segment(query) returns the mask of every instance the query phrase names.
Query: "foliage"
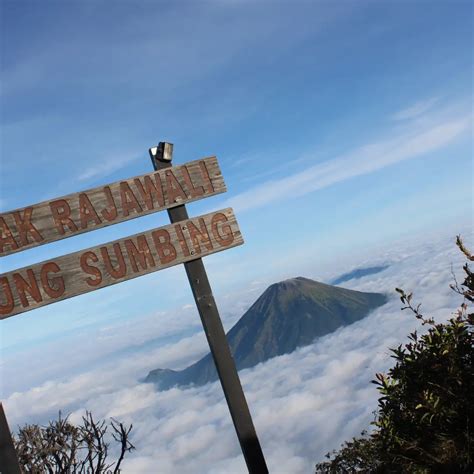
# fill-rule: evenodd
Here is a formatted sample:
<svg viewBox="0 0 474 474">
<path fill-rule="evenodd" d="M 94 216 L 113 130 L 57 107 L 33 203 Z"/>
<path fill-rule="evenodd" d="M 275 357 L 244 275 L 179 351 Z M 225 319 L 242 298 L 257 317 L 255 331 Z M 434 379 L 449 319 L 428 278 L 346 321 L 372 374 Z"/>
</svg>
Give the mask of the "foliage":
<svg viewBox="0 0 474 474">
<path fill-rule="evenodd" d="M 119 446 L 120 454 L 116 462 L 108 462 L 109 444 L 105 438 L 109 427 L 105 421 L 95 421 L 91 413 L 86 411 L 86 415 L 82 417 L 82 423 L 79 427 L 72 424 L 66 418 L 62 418 L 60 412 L 58 420 L 52 421 L 46 426 L 32 425 L 26 425 L 19 429 L 18 436 L 14 437 L 14 442 L 20 464 L 25 472 L 36 474 L 83 474 L 120 473 L 120 466 L 126 453 L 135 449 L 128 438 L 133 425 L 127 427 L 112 418 L 110 425 L 112 429 L 111 436 Z"/>
<path fill-rule="evenodd" d="M 470 473 L 474 471 L 473 399 L 474 383 L 474 313 L 468 313 L 468 304 L 474 302 L 474 276 L 467 263 L 463 267 L 466 279 L 460 286 L 456 280 L 451 288 L 463 297 L 463 302 L 447 323 L 440 324 L 420 313 L 420 305 L 412 306 L 412 294 L 407 294 L 401 289 L 396 289 L 404 306 L 402 310 L 410 310 L 428 329 L 425 334 L 411 333 L 407 344 L 390 350 L 396 364 L 385 374 L 376 374 L 376 384 L 380 394 L 373 432 L 346 443 L 339 450 L 325 455 L 329 460 L 316 465 L 316 473 L 364 472 L 379 473 Z M 474 259 L 458 235 L 456 244 L 470 261 Z"/>
</svg>

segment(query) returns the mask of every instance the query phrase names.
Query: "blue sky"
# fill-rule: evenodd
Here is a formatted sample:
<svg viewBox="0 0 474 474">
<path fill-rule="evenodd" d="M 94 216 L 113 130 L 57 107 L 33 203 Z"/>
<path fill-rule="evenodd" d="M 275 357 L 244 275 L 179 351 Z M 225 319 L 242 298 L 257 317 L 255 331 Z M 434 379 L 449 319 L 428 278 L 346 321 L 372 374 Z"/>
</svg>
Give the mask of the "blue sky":
<svg viewBox="0 0 474 474">
<path fill-rule="evenodd" d="M 472 214 L 472 7 L 468 1 L 360 2 L 258 2 L 217 0 L 204 2 L 1 2 L 1 105 L 0 208 L 4 211 L 151 171 L 147 149 L 160 141 L 174 142 L 177 164 L 214 154 L 218 156 L 228 189 L 227 194 L 189 205 L 190 215 L 233 205 L 246 242 L 244 246 L 205 259 L 211 281 L 218 297 L 258 282 L 298 275 L 311 276 L 354 254 L 370 253 L 372 247 L 415 233 L 431 236 L 441 232 L 456 234 Z M 20 352 L 25 345 L 38 344 L 82 327 L 103 327 L 110 323 L 193 302 L 183 269 L 175 268 L 39 309 L 1 322 L 3 350 Z M 2 272 L 168 223 L 164 212 L 3 258 Z"/>
</svg>

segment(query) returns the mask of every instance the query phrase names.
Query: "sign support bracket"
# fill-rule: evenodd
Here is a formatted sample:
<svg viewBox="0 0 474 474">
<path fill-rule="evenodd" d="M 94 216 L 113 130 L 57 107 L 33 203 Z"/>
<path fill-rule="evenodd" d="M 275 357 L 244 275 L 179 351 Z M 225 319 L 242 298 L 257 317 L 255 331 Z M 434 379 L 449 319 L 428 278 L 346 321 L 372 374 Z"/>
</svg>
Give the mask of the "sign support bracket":
<svg viewBox="0 0 474 474">
<path fill-rule="evenodd" d="M 267 474 L 268 470 L 236 368 L 228 343 L 202 259 L 197 259 L 184 263 L 186 272 L 219 377 L 248 470 L 250 474 Z M 150 156 L 155 170 L 172 167 L 173 144 L 160 142 L 158 146 L 149 150 Z M 173 223 L 188 219 L 188 214 L 184 204 L 167 210 L 171 223 Z"/>
</svg>

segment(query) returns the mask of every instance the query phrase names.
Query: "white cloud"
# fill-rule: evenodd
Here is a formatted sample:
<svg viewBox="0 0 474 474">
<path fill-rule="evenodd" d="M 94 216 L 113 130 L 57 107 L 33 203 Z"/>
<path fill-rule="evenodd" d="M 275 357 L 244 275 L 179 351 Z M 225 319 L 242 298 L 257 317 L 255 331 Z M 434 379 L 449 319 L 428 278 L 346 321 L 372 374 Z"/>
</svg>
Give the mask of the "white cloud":
<svg viewBox="0 0 474 474">
<path fill-rule="evenodd" d="M 328 161 L 311 166 L 302 171 L 278 180 L 268 181 L 252 188 L 225 201 L 223 206 L 232 207 L 238 212 L 261 207 L 280 200 L 302 196 L 315 191 L 352 178 L 370 173 L 402 161 L 419 157 L 447 145 L 470 127 L 471 117 L 462 117 L 456 120 L 446 121 L 440 124 L 408 133 L 383 141 L 366 145 L 352 152 Z"/>
<path fill-rule="evenodd" d="M 392 116 L 392 120 L 406 120 L 415 118 L 423 114 L 429 110 L 439 101 L 439 97 L 434 97 L 429 99 L 416 102 L 416 103 L 409 107 L 399 111 Z"/>
<path fill-rule="evenodd" d="M 126 361 L 131 371 L 131 380 L 135 380 L 138 369 L 144 376 L 150 370 L 158 366 L 169 367 L 176 369 L 184 367 L 205 353 L 207 347 L 196 305 L 187 304 L 174 310 L 157 312 L 138 318 L 108 322 L 101 328 L 97 323 L 97 315 L 92 315 L 86 309 L 79 319 L 91 318 L 88 326 L 78 327 L 68 333 L 63 333 L 39 342 L 35 341 L 31 342 L 20 351 L 3 350 L 2 357 L 0 396 L 4 397 L 16 391 L 21 391 L 30 386 L 63 374 L 70 376 L 79 372 L 86 366 L 92 369 L 109 371 L 110 360 L 114 361 L 130 353 Z M 253 302 L 257 295 L 258 286 L 254 286 L 252 291 L 235 292 L 227 296 L 217 297 L 224 326 L 230 328 Z M 107 308 L 111 303 L 107 300 L 104 303 Z M 99 314 L 104 310 L 99 306 Z M 26 378 L 18 374 L 27 374 Z M 125 365 L 122 369 L 126 371 Z"/>
<path fill-rule="evenodd" d="M 95 178 L 98 178 L 109 175 L 127 165 L 131 162 L 139 158 L 140 154 L 134 153 L 130 153 L 126 154 L 118 154 L 105 159 L 101 158 L 99 162 L 88 167 L 79 174 L 77 178 L 78 181 L 84 181 Z"/>
<path fill-rule="evenodd" d="M 316 461 L 321 460 L 324 454 L 368 426 L 376 408 L 377 390 L 369 383 L 376 372 L 386 370 L 392 363 L 388 349 L 405 340 L 407 333 L 419 325 L 413 316 L 399 309 L 401 304 L 393 290 L 397 285 L 415 292 L 414 300 L 423 302 L 423 310 L 441 320 L 446 319 L 459 303 L 459 297 L 447 288 L 451 278 L 451 262 L 459 270 L 463 261 L 451 238 L 426 241 L 426 235 L 416 244 L 401 244 L 384 249 L 359 264 L 366 265 L 388 260 L 392 265 L 383 272 L 348 282 L 345 286 L 362 291 L 386 291 L 394 295 L 390 301 L 366 318 L 293 353 L 276 358 L 240 373 L 243 385 L 271 473 L 294 474 L 311 472 Z M 193 389 L 156 392 L 151 385 L 137 383 L 137 378 L 146 374 L 145 367 L 152 365 L 166 367 L 189 356 L 195 356 L 198 336 L 193 336 L 161 348 L 121 355 L 105 367 L 89 370 L 75 376 L 63 376 L 10 395 L 4 401 L 11 426 L 27 422 L 43 422 L 60 410 L 72 412 L 72 421 L 77 420 L 84 409 L 92 410 L 97 417 L 116 417 L 134 425 L 133 442 L 138 449 L 127 458 L 123 472 L 160 473 L 182 472 L 242 473 L 245 467 L 220 386 L 216 383 Z"/>
</svg>

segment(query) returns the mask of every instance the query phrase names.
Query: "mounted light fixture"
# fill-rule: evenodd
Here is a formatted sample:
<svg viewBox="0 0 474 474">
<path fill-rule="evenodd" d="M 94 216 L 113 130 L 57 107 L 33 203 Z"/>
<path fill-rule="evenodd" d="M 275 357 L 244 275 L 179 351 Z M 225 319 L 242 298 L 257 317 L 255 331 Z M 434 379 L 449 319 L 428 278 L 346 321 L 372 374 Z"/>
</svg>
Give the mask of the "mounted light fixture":
<svg viewBox="0 0 474 474">
<path fill-rule="evenodd" d="M 149 153 L 151 158 L 153 162 L 159 161 L 160 162 L 171 162 L 173 154 L 173 143 L 160 142 L 158 146 L 153 147 L 149 148 Z"/>
</svg>

